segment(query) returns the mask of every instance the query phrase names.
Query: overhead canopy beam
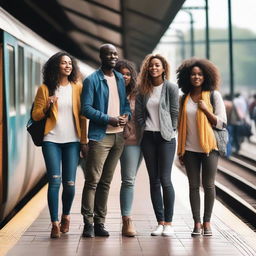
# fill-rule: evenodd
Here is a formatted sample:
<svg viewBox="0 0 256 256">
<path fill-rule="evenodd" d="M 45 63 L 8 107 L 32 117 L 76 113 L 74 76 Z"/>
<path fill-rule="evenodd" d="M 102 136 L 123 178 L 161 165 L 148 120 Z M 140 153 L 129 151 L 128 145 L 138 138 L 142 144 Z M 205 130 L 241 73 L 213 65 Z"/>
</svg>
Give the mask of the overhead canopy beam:
<svg viewBox="0 0 256 256">
<path fill-rule="evenodd" d="M 167 29 L 177 13 L 180 9 L 185 0 L 160 0 L 156 1 L 146 0 L 75 0 L 50 0 L 46 1 L 36 0 L 2 0 L 2 7 L 27 26 L 43 37 L 48 41 L 78 58 L 96 67 L 99 63 L 98 50 L 100 45 L 104 43 L 113 43 L 117 48 L 121 58 L 127 58 L 134 62 L 139 66 L 145 55 L 153 51 L 160 39 Z"/>
</svg>

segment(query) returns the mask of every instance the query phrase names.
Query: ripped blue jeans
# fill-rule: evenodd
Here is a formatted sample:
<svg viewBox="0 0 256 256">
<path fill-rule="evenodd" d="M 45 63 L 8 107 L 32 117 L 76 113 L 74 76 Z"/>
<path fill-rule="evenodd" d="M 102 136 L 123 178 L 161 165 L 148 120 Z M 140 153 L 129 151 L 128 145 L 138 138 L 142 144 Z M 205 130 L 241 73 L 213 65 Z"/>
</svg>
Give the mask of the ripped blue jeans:
<svg viewBox="0 0 256 256">
<path fill-rule="evenodd" d="M 47 171 L 48 183 L 48 205 L 52 222 L 59 220 L 58 215 L 59 195 L 59 191 L 61 182 L 63 186 L 62 199 L 62 208 L 63 206 L 62 214 L 69 215 L 75 193 L 75 184 L 76 172 L 79 159 L 80 146 L 80 142 L 61 143 L 57 143 L 46 141 L 44 141 L 42 145 L 42 150 L 46 166 Z"/>
</svg>

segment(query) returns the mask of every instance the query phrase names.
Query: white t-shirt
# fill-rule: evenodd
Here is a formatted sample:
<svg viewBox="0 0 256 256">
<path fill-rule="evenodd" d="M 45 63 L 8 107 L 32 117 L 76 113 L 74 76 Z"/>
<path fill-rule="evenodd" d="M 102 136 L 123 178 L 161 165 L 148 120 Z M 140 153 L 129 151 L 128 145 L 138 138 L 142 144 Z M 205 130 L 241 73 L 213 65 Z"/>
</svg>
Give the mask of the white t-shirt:
<svg viewBox="0 0 256 256">
<path fill-rule="evenodd" d="M 58 143 L 79 142 L 79 138 L 77 135 L 73 114 L 72 97 L 72 88 L 71 84 L 67 84 L 69 85 L 63 86 L 60 85 L 56 90 L 54 95 L 58 97 L 57 103 L 58 109 L 58 114 L 55 127 L 44 137 L 44 141 L 48 141 Z"/>
<path fill-rule="evenodd" d="M 197 125 L 197 116 L 196 118 L 198 108 L 198 104 L 193 101 L 191 97 L 189 97 L 186 108 L 187 114 L 187 130 L 185 150 L 196 152 L 203 152 L 202 148 L 199 141 L 199 133 Z M 216 127 L 222 130 L 224 122 L 226 125 L 227 121 L 226 112 L 224 103 L 221 96 L 220 92 L 215 90 L 214 93 L 213 97 L 214 97 L 215 114 L 217 118 L 217 122 Z"/>
<path fill-rule="evenodd" d="M 160 127 L 159 110 L 159 106 L 163 83 L 158 86 L 155 86 L 151 95 L 150 96 L 146 106 L 149 115 L 146 120 L 146 125 L 145 130 L 150 131 L 160 131 Z"/>
<path fill-rule="evenodd" d="M 197 117 L 198 104 L 193 101 L 191 97 L 189 97 L 186 108 L 187 118 L 187 130 L 186 139 L 185 150 L 196 152 L 204 152 L 200 144 L 199 139 L 199 131 L 197 125 Z"/>
</svg>

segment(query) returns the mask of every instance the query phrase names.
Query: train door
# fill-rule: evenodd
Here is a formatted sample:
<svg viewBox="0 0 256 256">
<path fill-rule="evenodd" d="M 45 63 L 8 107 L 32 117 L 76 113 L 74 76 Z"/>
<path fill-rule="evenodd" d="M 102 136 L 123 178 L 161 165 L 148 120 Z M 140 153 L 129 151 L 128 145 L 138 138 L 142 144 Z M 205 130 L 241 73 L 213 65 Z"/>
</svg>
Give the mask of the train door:
<svg viewBox="0 0 256 256">
<path fill-rule="evenodd" d="M 26 101 L 26 107 L 28 110 L 28 118 L 30 112 L 31 106 L 34 99 L 35 94 L 34 90 L 35 78 L 35 71 L 34 56 L 33 51 L 30 47 L 26 47 L 25 50 L 25 79 Z M 27 133 L 26 138 L 27 136 L 26 148 L 27 146 L 27 158 L 26 163 L 27 163 L 23 189 L 27 193 L 32 186 L 31 177 L 35 174 L 36 176 L 37 172 L 35 169 L 37 152 L 39 149 L 34 146 L 32 139 L 31 139 L 29 134 Z"/>
<path fill-rule="evenodd" d="M 30 108 L 26 106 L 28 102 L 27 93 L 28 92 L 26 84 L 28 79 L 26 75 L 25 68 L 25 56 L 26 46 L 19 41 L 17 51 L 17 75 L 18 73 L 17 80 L 17 94 L 16 121 L 17 128 L 16 133 L 18 134 L 19 142 L 18 141 L 19 146 L 17 150 L 19 155 L 19 160 L 16 166 L 20 173 L 23 173 L 23 183 L 26 183 L 27 163 L 28 148 L 27 145 L 28 138 L 26 128 L 26 124 L 29 118 Z M 23 198 L 26 193 L 24 189 L 24 184 L 18 197 Z"/>
<path fill-rule="evenodd" d="M 22 186 L 25 172 L 25 168 L 21 168 L 21 164 L 23 160 L 21 156 L 20 152 L 22 152 L 24 146 L 22 142 L 22 127 L 19 127 L 19 121 L 20 115 L 18 107 L 19 105 L 18 74 L 18 42 L 16 38 L 5 32 L 4 31 L 3 38 L 3 57 L 4 63 L 3 67 L 4 73 L 4 90 L 5 108 L 6 124 L 5 128 L 6 140 L 6 161 L 7 163 L 5 173 L 6 186 L 5 188 L 7 197 L 8 205 L 5 210 L 7 212 L 15 206 L 19 199 L 20 195 L 22 192 Z M 9 197 L 12 200 L 8 200 Z M 23 130 L 26 128 L 24 126 Z"/>
<path fill-rule="evenodd" d="M 25 64 L 24 68 L 25 74 L 25 80 L 26 100 L 26 107 L 28 110 L 28 118 L 29 116 L 30 110 L 32 103 L 32 97 L 33 73 L 33 56 L 31 51 L 29 47 L 25 47 Z M 24 183 L 24 187 L 28 186 L 27 185 L 27 180 L 29 179 L 28 175 L 33 169 L 35 159 L 34 158 L 35 153 L 34 150 L 34 146 L 32 141 L 27 132 L 26 138 L 27 136 L 27 143 L 26 141 L 27 151 L 28 149 L 27 153 L 26 164 L 27 162 L 26 170 L 27 170 Z"/>
<path fill-rule="evenodd" d="M 4 106 L 3 87 L 3 51 L 2 36 L 1 34 L 0 51 L 0 208 L 2 204 L 4 199 L 4 184 L 3 177 L 4 179 L 3 170 L 3 159 L 4 161 L 3 152 L 3 145 L 4 123 L 3 110 Z"/>
<path fill-rule="evenodd" d="M 27 108 L 29 112 L 31 107 L 31 106 L 36 94 L 38 88 L 42 83 L 42 75 L 41 71 L 42 67 L 42 64 L 45 59 L 43 55 L 34 49 L 30 48 L 31 47 L 26 47 L 25 52 L 25 62 L 26 92 L 27 90 L 26 97 Z M 32 141 L 28 133 L 27 148 L 27 164 L 25 180 L 23 191 L 27 192 L 38 183 L 38 181 L 42 178 L 45 173 L 45 166 L 42 154 L 41 147 L 36 147 Z"/>
</svg>

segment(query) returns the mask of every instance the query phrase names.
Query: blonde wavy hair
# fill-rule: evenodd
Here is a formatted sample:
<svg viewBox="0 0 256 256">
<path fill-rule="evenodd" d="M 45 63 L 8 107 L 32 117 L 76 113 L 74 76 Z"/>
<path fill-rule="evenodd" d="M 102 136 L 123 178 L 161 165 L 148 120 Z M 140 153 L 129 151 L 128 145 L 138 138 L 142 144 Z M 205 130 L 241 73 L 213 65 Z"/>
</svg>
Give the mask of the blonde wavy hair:
<svg viewBox="0 0 256 256">
<path fill-rule="evenodd" d="M 149 68 L 151 60 L 155 58 L 159 59 L 161 62 L 165 71 L 163 72 L 162 77 L 164 81 L 165 79 L 169 80 L 170 74 L 170 67 L 168 63 L 164 57 L 159 54 L 148 54 L 143 61 L 141 66 L 140 71 L 138 78 L 138 85 L 139 93 L 141 93 L 143 95 L 149 95 L 152 93 L 154 85 L 153 85 L 151 76 L 149 73 Z"/>
</svg>

